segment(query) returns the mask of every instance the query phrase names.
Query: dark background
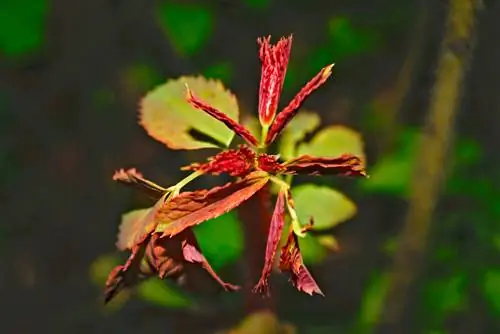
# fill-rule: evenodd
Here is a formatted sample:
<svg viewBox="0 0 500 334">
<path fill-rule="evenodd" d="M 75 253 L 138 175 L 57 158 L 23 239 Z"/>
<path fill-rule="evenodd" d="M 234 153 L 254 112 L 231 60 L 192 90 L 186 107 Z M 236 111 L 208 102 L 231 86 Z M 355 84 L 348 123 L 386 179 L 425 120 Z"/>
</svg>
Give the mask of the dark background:
<svg viewBox="0 0 500 334">
<path fill-rule="evenodd" d="M 307 101 L 306 107 L 320 113 L 324 124 L 343 123 L 363 133 L 370 168 L 397 149 L 396 142 L 408 128 L 422 128 L 434 82 L 440 42 L 449 8 L 448 0 L 250 1 L 225 1 L 75 0 L 29 1 L 0 0 L 0 187 L 2 269 L 0 273 L 1 333 L 210 333 L 235 325 L 243 316 L 239 306 L 222 307 L 215 312 L 192 312 L 162 307 L 134 298 L 112 313 L 100 305 L 101 288 L 88 276 L 91 263 L 102 254 L 114 252 L 114 241 L 120 214 L 142 199 L 110 181 L 114 169 L 135 166 L 161 184 L 173 184 L 182 174 L 177 170 L 199 154 L 171 151 L 149 137 L 137 123 L 137 101 L 149 90 L 167 78 L 200 73 L 219 77 L 238 97 L 243 114 L 255 113 L 260 69 L 257 53 L 256 37 L 294 34 L 290 74 L 283 100 L 287 100 L 311 76 L 329 62 L 336 62 L 334 79 Z M 497 193 L 500 183 L 498 141 L 500 102 L 500 42 L 500 2 L 491 0 L 478 14 L 473 53 L 456 122 L 455 142 L 467 141 L 467 146 L 456 145 L 469 162 L 457 172 L 450 160 L 439 162 L 448 172 L 454 191 L 443 191 L 433 221 L 426 261 L 408 297 L 410 306 L 404 315 L 405 333 L 497 333 L 500 329 L 500 212 Z M 299 333 L 365 333 L 371 325 L 370 314 L 377 311 L 377 277 L 391 266 L 393 253 L 384 247 L 405 223 L 407 201 L 401 191 L 361 191 L 356 185 L 343 188 L 358 205 L 358 215 L 335 230 L 343 251 L 330 255 L 324 263 L 312 268 L 328 297 L 320 299 L 300 295 L 284 283 L 277 296 L 277 312 L 281 318 L 295 325 Z M 190 29 L 200 10 L 211 15 L 210 28 L 199 44 L 183 49 L 182 40 L 194 34 Z M 166 12 L 172 2 L 184 8 L 174 22 Z M 333 17 L 342 23 L 339 33 L 327 29 Z M 237 266 L 223 271 L 238 280 Z M 206 179 L 197 185 L 209 186 L 216 183 Z M 392 173 L 395 181 L 401 179 L 397 168 Z M 412 69 L 406 77 L 402 73 L 407 65 Z M 400 90 L 403 80 L 410 82 L 407 88 Z"/>
</svg>

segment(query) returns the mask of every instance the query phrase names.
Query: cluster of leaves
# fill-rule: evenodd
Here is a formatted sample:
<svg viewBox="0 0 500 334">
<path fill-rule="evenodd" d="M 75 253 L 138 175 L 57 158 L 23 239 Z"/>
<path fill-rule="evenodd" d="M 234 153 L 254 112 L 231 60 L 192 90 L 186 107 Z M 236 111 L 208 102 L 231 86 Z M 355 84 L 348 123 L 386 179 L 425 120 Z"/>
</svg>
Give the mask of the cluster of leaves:
<svg viewBox="0 0 500 334">
<path fill-rule="evenodd" d="M 306 185 L 297 189 L 298 198 L 305 198 L 300 202 L 309 203 L 301 216 L 308 215 L 309 224 L 301 224 L 292 195 L 291 183 L 293 174 L 365 176 L 361 140 L 355 132 L 341 127 L 331 127 L 319 132 L 310 143 L 300 143 L 306 134 L 319 126 L 319 120 L 314 114 L 306 113 L 292 121 L 306 97 L 325 82 L 331 74 L 332 65 L 326 66 L 304 86 L 281 112 L 277 110 L 291 49 L 292 37 L 282 39 L 275 45 L 271 45 L 270 38 L 259 39 L 262 68 L 258 109 L 261 139 L 237 121 L 239 114 L 236 100 L 219 82 L 198 77 L 185 77 L 165 83 L 148 94 L 141 103 L 140 122 L 149 135 L 173 149 L 197 149 L 218 147 L 224 150 L 202 163 L 194 163 L 184 168 L 193 172 L 174 186 L 166 188 L 149 181 L 134 169 L 116 171 L 114 180 L 140 189 L 156 200 L 156 204 L 149 208 L 132 211 L 123 216 L 117 246 L 121 250 L 130 250 L 131 254 L 125 264 L 116 266 L 111 272 L 106 283 L 105 298 L 108 302 L 121 290 L 150 277 L 168 278 L 184 285 L 195 284 L 191 271 L 202 268 L 225 290 L 234 291 L 239 287 L 221 280 L 203 255 L 192 228 L 211 219 L 216 218 L 237 207 L 256 193 L 272 184 L 278 188 L 277 199 L 269 230 L 264 267 L 260 279 L 252 291 L 268 294 L 268 281 L 283 234 L 284 240 L 279 259 L 279 269 L 289 274 L 291 281 L 296 288 L 309 294 L 322 292 L 305 266 L 298 241 L 314 228 L 323 229 L 349 218 L 354 214 L 355 207 L 346 197 L 332 189 Z M 207 174 L 218 175 L 223 173 L 235 177 L 235 181 L 209 189 L 182 192 L 182 188 L 195 178 Z M 341 208 L 337 217 L 321 208 L 318 223 L 314 224 L 313 218 L 316 214 L 312 205 L 338 203 Z M 266 153 L 267 149 L 281 134 L 283 138 L 280 145 L 283 157 Z M 227 149 L 236 133 L 245 143 L 231 149 Z M 328 149 L 331 142 L 346 149 Z M 318 244 L 332 244 L 331 240 L 319 239 Z M 286 212 L 290 220 L 289 229 L 285 229 Z"/>
</svg>

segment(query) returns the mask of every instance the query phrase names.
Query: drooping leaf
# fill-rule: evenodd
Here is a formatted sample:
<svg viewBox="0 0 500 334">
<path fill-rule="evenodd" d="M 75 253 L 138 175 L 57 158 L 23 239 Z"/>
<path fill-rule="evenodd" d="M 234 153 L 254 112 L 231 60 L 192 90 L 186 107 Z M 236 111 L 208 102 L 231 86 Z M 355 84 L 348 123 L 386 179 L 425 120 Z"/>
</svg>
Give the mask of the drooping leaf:
<svg viewBox="0 0 500 334">
<path fill-rule="evenodd" d="M 214 22 L 213 14 L 208 7 L 202 5 L 190 3 L 184 3 L 177 1 L 163 0 L 158 9 L 160 23 L 168 39 L 179 55 L 186 56 L 190 56 L 198 52 L 205 45 L 212 33 Z"/>
<path fill-rule="evenodd" d="M 332 175 L 355 176 L 366 176 L 366 173 L 363 167 L 362 162 L 358 157 L 348 154 L 344 154 L 344 155 L 334 158 L 319 157 L 307 155 L 302 155 L 283 164 L 284 169 L 283 174 L 322 175 Z"/>
<path fill-rule="evenodd" d="M 279 152 L 282 158 L 288 160 L 298 157 L 297 148 L 299 142 L 304 139 L 307 134 L 315 130 L 320 124 L 320 116 L 316 113 L 305 110 L 300 110 L 297 114 L 290 122 L 284 130 L 279 143 Z"/>
<path fill-rule="evenodd" d="M 317 294 L 323 295 L 323 294 L 316 282 L 305 266 L 303 260 L 299 247 L 298 239 L 292 228 L 291 228 L 286 242 L 281 251 L 279 266 L 281 271 L 289 273 L 291 282 L 298 290 L 310 295 Z"/>
<path fill-rule="evenodd" d="M 291 120 L 294 118 L 300 107 L 307 97 L 314 91 L 324 84 L 330 76 L 332 72 L 333 64 L 331 64 L 322 68 L 312 79 L 308 81 L 282 111 L 278 113 L 268 132 L 265 142 L 268 144 L 274 142 Z"/>
<path fill-rule="evenodd" d="M 209 263 L 203 255 L 194 235 L 190 229 L 186 229 L 172 238 L 161 238 L 159 233 L 148 234 L 145 239 L 140 243 L 133 246 L 129 257 L 125 264 L 115 267 L 110 273 L 106 282 L 104 294 L 106 303 L 110 301 L 119 294 L 122 290 L 133 287 L 145 280 L 153 277 L 157 277 L 161 279 L 168 279 L 189 289 L 195 289 L 198 283 L 200 271 L 206 271 L 225 291 L 234 291 L 239 289 L 238 286 L 225 282 L 218 276 Z"/>
<path fill-rule="evenodd" d="M 182 309 L 187 308 L 194 308 L 196 305 L 193 300 L 186 296 L 180 289 L 165 283 L 159 279 L 155 278 L 139 283 L 137 293 L 140 298 L 152 304 L 168 308 Z"/>
<path fill-rule="evenodd" d="M 228 264 L 235 262 L 242 254 L 244 246 L 244 239 L 242 227 L 234 210 L 216 218 L 208 221 L 195 227 L 194 232 L 201 248 L 205 256 L 215 269 L 220 268 Z"/>
<path fill-rule="evenodd" d="M 233 209 L 252 196 L 268 182 L 269 177 L 266 173 L 260 172 L 253 172 L 241 180 L 208 190 L 201 190 L 190 192 L 185 192 L 174 198 L 167 203 L 159 210 L 156 218 L 159 223 L 156 229 L 157 232 L 161 232 L 164 237 L 174 236 L 187 228 L 217 217 Z"/>
<path fill-rule="evenodd" d="M 214 107 L 222 111 L 233 120 L 237 121 L 239 116 L 237 101 L 233 94 L 226 90 L 220 82 L 215 80 L 208 80 L 201 77 L 186 76 L 174 80 L 170 80 L 148 93 L 141 102 L 140 123 L 145 128 L 149 135 L 173 149 L 197 149 L 215 147 L 227 147 L 235 134 L 222 123 L 189 104 L 186 99 L 186 84 L 195 91 L 200 98 Z M 202 137 L 207 137 L 211 140 L 206 140 Z"/>
<path fill-rule="evenodd" d="M 265 258 L 264 265 L 260 279 L 253 289 L 254 293 L 268 294 L 268 279 L 273 267 L 275 257 L 282 233 L 285 222 L 284 218 L 285 202 L 285 192 L 288 190 L 282 189 L 278 194 L 277 200 L 275 206 L 268 233 L 268 237 L 266 245 Z"/>
<path fill-rule="evenodd" d="M 336 157 L 345 154 L 350 154 L 361 159 L 363 166 L 366 166 L 366 160 L 364 152 L 364 144 L 359 133 L 344 126 L 336 125 L 324 128 L 317 133 L 310 142 L 299 145 L 298 151 L 297 155 L 309 155 L 321 157 Z"/>
<path fill-rule="evenodd" d="M 496 268 L 492 268 L 487 270 L 484 276 L 482 284 L 483 293 L 485 298 L 489 303 L 493 312 L 498 315 L 500 314 L 500 269 Z"/>
<path fill-rule="evenodd" d="M 45 22 L 49 7 L 47 0 L 2 0 L 0 3 L 0 54 L 9 57 L 14 57 L 35 51 L 43 44 L 45 32 Z"/>
<path fill-rule="evenodd" d="M 294 197 L 295 205 L 300 221 L 307 221 L 314 216 L 314 224 L 313 229 L 320 230 L 331 228 L 342 222 L 352 218 L 356 212 L 356 205 L 342 193 L 326 186 L 320 186 L 312 184 L 304 184 L 293 188 L 292 190 Z"/>
<path fill-rule="evenodd" d="M 155 183 L 144 178 L 143 175 L 134 168 L 132 168 L 127 170 L 121 169 L 115 172 L 113 176 L 113 180 L 121 183 L 127 185 L 134 187 L 149 194 L 152 198 L 157 199 L 159 198 L 167 192 L 167 189 L 160 186 Z"/>
</svg>

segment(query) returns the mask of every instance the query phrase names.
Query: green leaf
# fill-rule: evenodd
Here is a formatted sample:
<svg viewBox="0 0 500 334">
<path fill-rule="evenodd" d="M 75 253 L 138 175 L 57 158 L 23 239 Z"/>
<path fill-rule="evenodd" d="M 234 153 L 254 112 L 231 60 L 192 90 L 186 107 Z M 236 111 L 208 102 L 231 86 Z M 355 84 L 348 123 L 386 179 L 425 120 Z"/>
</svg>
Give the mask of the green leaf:
<svg viewBox="0 0 500 334">
<path fill-rule="evenodd" d="M 137 290 L 138 295 L 144 300 L 156 305 L 169 308 L 192 308 L 194 305 L 193 301 L 191 300 L 178 289 L 157 278 L 151 278 L 138 285 Z"/>
<path fill-rule="evenodd" d="M 204 76 L 204 77 L 209 78 L 221 80 L 224 83 L 229 83 L 232 77 L 233 73 L 233 66 L 228 62 L 221 62 L 212 65 L 207 68 L 202 72 Z"/>
<path fill-rule="evenodd" d="M 389 273 L 375 274 L 370 281 L 364 293 L 361 305 L 358 323 L 363 332 L 369 332 L 373 325 L 376 324 L 380 317 L 383 305 L 389 286 Z"/>
<path fill-rule="evenodd" d="M 296 116 L 292 119 L 283 132 L 279 144 L 279 152 L 283 158 L 287 160 L 295 158 L 297 155 L 297 146 L 300 141 L 304 139 L 307 134 L 315 130 L 320 124 L 320 118 L 318 114 L 307 110 L 299 110 Z"/>
<path fill-rule="evenodd" d="M 409 194 L 409 188 L 416 156 L 419 135 L 418 131 L 411 129 L 407 129 L 402 134 L 394 152 L 382 157 L 369 171 L 370 178 L 359 183 L 362 189 L 368 192 L 372 192 L 390 194 L 405 197 Z"/>
<path fill-rule="evenodd" d="M 248 6 L 255 9 L 262 9 L 268 7 L 270 3 L 270 0 L 243 0 L 246 4 Z"/>
<path fill-rule="evenodd" d="M 488 269 L 484 275 L 483 282 L 483 286 L 482 286 L 485 299 L 489 302 L 492 310 L 495 314 L 500 315 L 500 269 L 496 268 L 492 269 Z"/>
<path fill-rule="evenodd" d="M 308 154 L 314 156 L 335 157 L 347 153 L 355 155 L 361 158 L 362 161 L 366 163 L 366 159 L 364 153 L 364 145 L 361 137 L 359 133 L 351 129 L 344 126 L 329 126 L 318 132 L 309 143 L 303 143 L 299 145 L 298 151 L 298 155 Z"/>
<path fill-rule="evenodd" d="M 465 273 L 459 273 L 449 277 L 441 279 L 436 279 L 428 283 L 425 287 L 425 309 L 434 320 L 436 325 L 441 325 L 442 323 L 450 312 L 456 312 L 461 310 L 465 307 L 467 300 L 467 278 Z"/>
<path fill-rule="evenodd" d="M 189 150 L 222 146 L 228 147 L 235 134 L 222 123 L 201 111 L 191 106 L 186 100 L 186 83 L 199 98 L 220 110 L 237 122 L 239 114 L 238 106 L 235 96 L 230 92 L 218 81 L 201 77 L 184 76 L 174 80 L 170 80 L 151 91 L 143 98 L 141 105 L 141 125 L 145 128 L 149 135 L 173 149 L 185 149 Z M 193 130 L 202 135 L 213 139 L 213 141 L 193 138 L 192 132 Z"/>
<path fill-rule="evenodd" d="M 331 51 L 331 56 L 337 61 L 340 59 L 353 55 L 362 53 L 370 49 L 375 45 L 376 37 L 373 30 L 363 29 L 354 27 L 350 19 L 346 17 L 341 17 L 337 16 L 330 19 L 328 23 L 329 46 Z"/>
<path fill-rule="evenodd" d="M 2 0 L 0 3 L 0 55 L 4 55 L 8 57 L 14 57 L 37 50 L 43 44 L 45 32 L 44 29 L 46 17 L 48 10 L 48 0 Z"/>
<path fill-rule="evenodd" d="M 213 14 L 207 7 L 196 4 L 184 4 L 180 2 L 168 1 L 163 1 L 158 8 L 159 19 L 165 33 L 176 51 L 183 56 L 190 56 L 196 53 L 205 45 L 213 31 L 214 21 Z"/>
<path fill-rule="evenodd" d="M 305 264 L 316 264 L 321 263 L 325 259 L 329 252 L 327 248 L 321 244 L 318 239 L 314 236 L 307 233 L 304 237 L 298 238 L 299 245 L 302 257 Z"/>
<path fill-rule="evenodd" d="M 303 223 L 309 222 L 310 218 L 314 218 L 314 224 L 313 229 L 318 230 L 322 230 L 331 228 L 342 222 L 352 218 L 356 212 L 356 205 L 342 193 L 326 186 L 320 186 L 312 184 L 305 184 L 292 188 L 293 196 L 299 220 Z"/>
<path fill-rule="evenodd" d="M 255 312 L 245 317 L 236 328 L 231 329 L 226 333 L 235 334 L 278 334 L 276 333 L 285 334 L 293 334 L 297 332 L 295 328 L 292 324 L 285 322 L 280 322 L 278 318 L 270 311 L 261 311 Z"/>
<path fill-rule="evenodd" d="M 236 211 L 233 210 L 219 217 L 198 225 L 193 229 L 203 253 L 212 266 L 216 269 L 233 262 L 240 258 L 244 247 L 244 240 L 242 228 L 237 216 Z"/>
</svg>

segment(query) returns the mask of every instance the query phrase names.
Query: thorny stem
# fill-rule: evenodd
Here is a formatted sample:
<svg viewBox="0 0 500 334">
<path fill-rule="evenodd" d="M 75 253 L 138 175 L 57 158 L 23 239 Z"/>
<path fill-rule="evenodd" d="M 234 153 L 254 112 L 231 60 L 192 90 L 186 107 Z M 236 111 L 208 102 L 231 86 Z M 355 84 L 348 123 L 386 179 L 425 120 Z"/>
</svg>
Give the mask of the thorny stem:
<svg viewBox="0 0 500 334">
<path fill-rule="evenodd" d="M 447 164 L 447 153 L 452 145 L 453 133 L 453 124 L 459 107 L 460 97 L 464 76 L 469 66 L 474 34 L 475 16 L 481 4 L 479 0 L 451 0 L 444 36 L 442 44 L 434 88 L 430 103 L 426 127 L 421 139 L 420 148 L 417 158 L 418 162 L 412 180 L 412 188 L 408 214 L 399 239 L 399 246 L 394 261 L 393 267 L 389 274 L 389 283 L 388 290 L 381 308 L 382 314 L 376 333 L 401 332 L 402 317 L 407 306 L 408 294 L 413 283 L 419 272 L 425 252 L 432 219 L 432 214 L 437 202 L 441 185 L 445 177 L 446 170 L 442 166 Z"/>
</svg>

